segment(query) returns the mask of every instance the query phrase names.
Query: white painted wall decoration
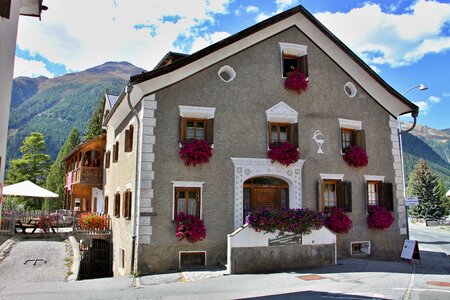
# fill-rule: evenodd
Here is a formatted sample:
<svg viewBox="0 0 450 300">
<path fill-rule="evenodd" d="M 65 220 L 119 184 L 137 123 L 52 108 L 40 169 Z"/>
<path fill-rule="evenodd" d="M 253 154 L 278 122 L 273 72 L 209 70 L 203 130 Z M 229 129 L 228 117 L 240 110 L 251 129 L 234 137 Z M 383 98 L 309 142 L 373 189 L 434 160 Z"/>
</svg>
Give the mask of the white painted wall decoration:
<svg viewBox="0 0 450 300">
<path fill-rule="evenodd" d="M 324 154 L 322 147 L 325 140 L 324 137 L 323 133 L 319 130 L 316 130 L 313 135 L 313 139 L 314 139 L 318 147 L 318 149 L 316 153 L 320 154 Z"/>
<path fill-rule="evenodd" d="M 254 177 L 267 176 L 276 177 L 282 179 L 288 183 L 289 187 L 289 208 L 302 208 L 302 181 L 301 170 L 305 160 L 300 160 L 286 167 L 283 165 L 276 162 L 272 163 L 270 159 L 250 158 L 231 158 L 235 167 L 235 206 L 234 219 L 235 229 L 239 228 L 243 223 L 243 185 L 246 180 Z"/>
<path fill-rule="evenodd" d="M 222 67 L 221 67 L 218 72 L 218 75 L 221 80 L 228 83 L 229 82 L 233 80 L 236 76 L 236 74 L 235 70 L 231 67 L 227 65 L 226 65 Z"/>
</svg>

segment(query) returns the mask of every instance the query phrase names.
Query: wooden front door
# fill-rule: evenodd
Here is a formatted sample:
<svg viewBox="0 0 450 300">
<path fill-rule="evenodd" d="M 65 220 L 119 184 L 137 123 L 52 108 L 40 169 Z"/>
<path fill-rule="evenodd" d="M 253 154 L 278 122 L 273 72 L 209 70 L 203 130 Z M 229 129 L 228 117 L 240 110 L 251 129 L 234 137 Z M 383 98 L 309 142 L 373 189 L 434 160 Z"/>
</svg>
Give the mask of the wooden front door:
<svg viewBox="0 0 450 300">
<path fill-rule="evenodd" d="M 253 190 L 252 201 L 252 206 L 251 204 L 252 209 L 256 209 L 261 207 L 272 208 L 278 207 L 279 200 L 278 193 L 279 195 L 278 188 L 266 187 L 268 188 L 254 188 Z"/>
</svg>

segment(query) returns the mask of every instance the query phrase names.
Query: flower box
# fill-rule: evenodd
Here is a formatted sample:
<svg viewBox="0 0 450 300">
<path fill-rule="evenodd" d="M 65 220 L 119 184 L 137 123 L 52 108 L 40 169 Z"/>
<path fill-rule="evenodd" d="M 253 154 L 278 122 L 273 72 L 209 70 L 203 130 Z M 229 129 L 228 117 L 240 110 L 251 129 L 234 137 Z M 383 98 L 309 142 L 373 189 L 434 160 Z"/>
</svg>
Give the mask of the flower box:
<svg viewBox="0 0 450 300">
<path fill-rule="evenodd" d="M 300 95 L 301 91 L 306 91 L 307 89 L 308 84 L 307 77 L 296 69 L 295 70 L 289 73 L 284 83 L 285 89 L 288 89 L 296 91 L 297 91 Z"/>
<path fill-rule="evenodd" d="M 348 215 L 344 214 L 344 209 L 342 208 L 334 207 L 329 209 L 328 215 L 326 217 L 324 221 L 324 225 L 332 231 L 338 234 L 345 234 L 349 232 L 352 228 L 352 221 Z"/>
<path fill-rule="evenodd" d="M 347 150 L 345 154 L 343 156 L 344 161 L 348 164 L 353 167 L 364 167 L 368 165 L 368 157 L 364 149 L 360 147 L 356 146 L 352 146 L 351 148 Z"/>
<path fill-rule="evenodd" d="M 299 153 L 297 149 L 294 144 L 291 143 L 286 141 L 287 142 L 277 143 L 273 143 L 269 145 L 269 150 L 267 156 L 272 162 L 276 161 L 286 166 L 288 166 L 298 161 L 299 159 Z"/>
<path fill-rule="evenodd" d="M 203 240 L 206 236 L 206 230 L 203 221 L 199 217 L 192 215 L 187 215 L 181 212 L 175 219 L 175 226 L 176 236 L 179 241 L 185 239 L 191 243 L 195 243 L 195 242 Z"/>
<path fill-rule="evenodd" d="M 183 159 L 185 165 L 187 166 L 191 165 L 196 166 L 196 165 L 209 162 L 209 160 L 212 155 L 212 150 L 211 146 L 206 140 L 193 139 L 181 142 L 182 146 L 179 151 L 180 158 Z"/>
<path fill-rule="evenodd" d="M 394 218 L 391 213 L 387 208 L 379 206 L 369 206 L 369 214 L 367 218 L 368 228 L 373 229 L 383 230 L 389 228 L 393 222 Z"/>
</svg>

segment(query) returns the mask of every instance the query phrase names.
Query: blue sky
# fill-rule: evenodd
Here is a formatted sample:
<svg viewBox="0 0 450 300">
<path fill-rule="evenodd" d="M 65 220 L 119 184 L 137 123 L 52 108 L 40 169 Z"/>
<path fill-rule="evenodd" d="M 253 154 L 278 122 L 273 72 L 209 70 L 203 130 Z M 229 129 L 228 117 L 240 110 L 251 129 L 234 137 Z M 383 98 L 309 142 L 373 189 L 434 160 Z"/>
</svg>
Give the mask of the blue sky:
<svg viewBox="0 0 450 300">
<path fill-rule="evenodd" d="M 387 1 L 331 0 L 97 0 L 43 0 L 49 9 L 43 13 L 41 22 L 35 18 L 21 17 L 19 24 L 15 68 L 15 76 L 40 76 L 55 77 L 69 72 L 80 71 L 110 61 L 128 61 L 149 71 L 169 51 L 192 53 L 276 14 L 297 5 L 302 5 L 317 18 L 379 74 L 384 80 L 401 93 L 418 84 L 425 83 L 430 87 L 427 91 L 411 90 L 406 97 L 422 108 L 417 122 L 437 129 L 450 128 L 450 35 L 450 0 Z"/>
</svg>

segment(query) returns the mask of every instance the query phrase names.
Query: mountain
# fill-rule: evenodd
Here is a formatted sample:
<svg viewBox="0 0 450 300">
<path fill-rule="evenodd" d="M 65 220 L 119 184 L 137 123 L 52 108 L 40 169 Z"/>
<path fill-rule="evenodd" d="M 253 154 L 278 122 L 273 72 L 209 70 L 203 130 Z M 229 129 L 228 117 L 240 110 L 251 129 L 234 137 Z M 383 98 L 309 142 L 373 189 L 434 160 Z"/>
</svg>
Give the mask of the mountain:
<svg viewBox="0 0 450 300">
<path fill-rule="evenodd" d="M 408 179 L 410 174 L 414 169 L 418 162 L 421 158 L 426 160 L 429 166 L 442 180 L 447 189 L 450 189 L 450 129 L 438 130 L 422 125 L 418 124 L 411 132 L 402 134 L 405 168 L 405 173 Z M 412 123 L 405 123 L 405 127 L 410 127 Z"/>
<path fill-rule="evenodd" d="M 36 78 L 19 77 L 14 79 L 11 103 L 7 156 L 7 162 L 11 159 L 19 157 L 20 153 L 19 149 L 25 137 L 34 131 L 44 134 L 48 153 L 54 159 L 74 126 L 82 133 L 85 133 L 87 124 L 93 112 L 106 91 L 111 94 L 118 95 L 124 87 L 130 76 L 146 71 L 127 62 L 107 62 L 107 63 L 79 72 L 66 74 L 62 76 L 53 78 L 40 77 Z"/>
</svg>

